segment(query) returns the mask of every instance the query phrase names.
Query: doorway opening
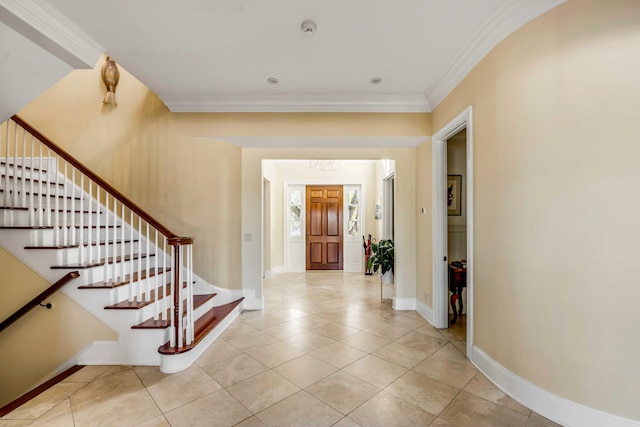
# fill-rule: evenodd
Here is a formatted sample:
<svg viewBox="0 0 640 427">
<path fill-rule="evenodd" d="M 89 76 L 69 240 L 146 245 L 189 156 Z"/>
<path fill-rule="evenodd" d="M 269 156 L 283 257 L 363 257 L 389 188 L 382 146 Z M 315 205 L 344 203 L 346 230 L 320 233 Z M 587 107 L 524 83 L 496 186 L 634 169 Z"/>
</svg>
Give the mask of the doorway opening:
<svg viewBox="0 0 640 427">
<path fill-rule="evenodd" d="M 394 223 L 393 217 L 395 185 L 394 174 L 395 162 L 391 160 L 335 160 L 331 168 L 318 168 L 313 165 L 325 165 L 326 161 L 312 160 L 276 160 L 264 159 L 262 163 L 263 179 L 270 181 L 270 212 L 264 212 L 262 218 L 270 218 L 270 224 L 263 224 L 263 230 L 271 230 L 270 248 L 262 248 L 270 253 L 270 264 L 264 268 L 274 274 L 285 272 L 304 272 L 322 264 L 332 264 L 339 271 L 365 274 L 365 242 L 371 239 L 380 240 L 393 233 Z M 341 194 L 331 194 L 327 203 L 314 197 L 308 206 L 307 196 L 313 188 L 340 188 Z M 315 240 L 320 234 L 324 234 L 331 242 L 320 243 Z M 334 239 L 340 233 L 342 240 Z M 309 259 L 314 266 L 306 265 Z M 388 223 L 383 228 L 383 218 Z"/>
<path fill-rule="evenodd" d="M 472 107 L 470 106 L 436 133 L 433 138 L 432 151 L 433 257 L 433 316 L 434 326 L 438 328 L 448 328 L 453 312 L 452 301 L 456 303 L 463 302 L 462 306 L 457 304 L 456 310 L 462 308 L 464 313 L 467 355 L 470 359 L 473 342 L 473 148 Z M 449 284 L 451 282 L 456 292 L 451 294 Z M 448 154 L 453 158 L 448 160 Z M 461 284 L 467 284 L 465 289 Z M 458 298 L 451 298 L 454 294 Z"/>
</svg>

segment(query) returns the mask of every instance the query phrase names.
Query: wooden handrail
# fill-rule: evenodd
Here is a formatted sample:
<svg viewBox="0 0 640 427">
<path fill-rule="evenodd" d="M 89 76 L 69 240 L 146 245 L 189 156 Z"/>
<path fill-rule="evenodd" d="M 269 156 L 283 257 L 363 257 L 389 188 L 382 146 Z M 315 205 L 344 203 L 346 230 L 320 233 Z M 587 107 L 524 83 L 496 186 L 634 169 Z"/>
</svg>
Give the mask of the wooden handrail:
<svg viewBox="0 0 640 427">
<path fill-rule="evenodd" d="M 79 271 L 74 271 L 68 273 L 55 283 L 49 287 L 18 310 L 6 319 L 0 323 L 0 333 L 9 326 L 41 303 L 71 280 L 80 276 Z"/>
<path fill-rule="evenodd" d="M 79 161 L 60 147 L 39 132 L 17 115 L 13 115 L 12 120 L 69 163 L 74 167 L 111 194 L 129 209 L 161 233 L 168 238 L 179 237 L 163 225 L 108 183 L 85 166 Z"/>
</svg>

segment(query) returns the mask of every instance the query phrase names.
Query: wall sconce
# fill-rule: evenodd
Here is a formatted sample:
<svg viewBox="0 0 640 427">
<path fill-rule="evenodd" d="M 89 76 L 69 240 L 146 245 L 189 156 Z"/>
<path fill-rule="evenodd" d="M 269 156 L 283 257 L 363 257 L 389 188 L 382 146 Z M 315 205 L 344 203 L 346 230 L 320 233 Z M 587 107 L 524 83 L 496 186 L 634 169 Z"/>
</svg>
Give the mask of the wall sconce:
<svg viewBox="0 0 640 427">
<path fill-rule="evenodd" d="M 101 69 L 101 74 L 102 80 L 108 90 L 103 101 L 104 104 L 110 104 L 117 105 L 115 97 L 115 92 L 119 79 L 119 71 L 115 61 L 111 59 L 108 55 L 105 63 Z"/>
</svg>

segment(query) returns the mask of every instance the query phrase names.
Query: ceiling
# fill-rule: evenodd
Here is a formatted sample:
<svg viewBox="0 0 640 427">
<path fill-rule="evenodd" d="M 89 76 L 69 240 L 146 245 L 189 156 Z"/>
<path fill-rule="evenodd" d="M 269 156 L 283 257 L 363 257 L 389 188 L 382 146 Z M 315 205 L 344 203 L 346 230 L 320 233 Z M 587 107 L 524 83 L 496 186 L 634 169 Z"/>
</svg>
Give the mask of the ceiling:
<svg viewBox="0 0 640 427">
<path fill-rule="evenodd" d="M 379 0 L 241 0 L 231 1 L 209 0 L 111 0 L 107 2 L 94 0 L 0 0 L 0 20 L 65 62 L 78 69 L 77 56 L 83 59 L 84 67 L 91 66 L 91 54 L 105 52 L 156 93 L 172 111 L 251 111 L 430 112 L 494 46 L 516 29 L 566 0 L 400 0 L 392 2 Z M 313 20 L 318 28 L 311 34 L 305 34 L 300 25 L 306 20 Z M 375 76 L 383 79 L 378 85 L 370 82 Z M 278 78 L 278 84 L 267 83 L 268 78 Z"/>
</svg>

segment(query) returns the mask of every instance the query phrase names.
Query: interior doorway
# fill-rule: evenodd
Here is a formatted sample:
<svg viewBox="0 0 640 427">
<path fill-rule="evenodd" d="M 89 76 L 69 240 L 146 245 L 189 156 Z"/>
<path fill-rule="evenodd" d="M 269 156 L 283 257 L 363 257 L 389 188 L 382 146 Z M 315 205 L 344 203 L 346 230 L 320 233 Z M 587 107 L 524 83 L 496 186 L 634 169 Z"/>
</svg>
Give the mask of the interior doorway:
<svg viewBox="0 0 640 427">
<path fill-rule="evenodd" d="M 438 328 L 449 328 L 449 312 L 451 302 L 449 288 L 450 273 L 453 261 L 451 257 L 459 258 L 464 246 L 449 250 L 449 215 L 453 210 L 457 214 L 465 206 L 465 221 L 466 262 L 464 268 L 466 287 L 466 293 L 463 298 L 466 324 L 466 339 L 467 357 L 471 358 L 471 351 L 473 344 L 473 212 L 473 146 L 472 107 L 470 106 L 436 133 L 433 138 L 432 157 L 433 253 L 433 324 Z M 465 129 L 464 140 L 464 173 L 456 174 L 460 177 L 449 177 L 447 157 L 448 142 Z M 457 190 L 451 199 L 449 188 Z"/>
<path fill-rule="evenodd" d="M 451 338 L 466 343 L 467 294 L 466 290 L 467 286 L 467 215 L 466 194 L 467 190 L 465 181 L 467 176 L 466 147 L 467 129 L 463 128 L 447 140 L 447 255 L 447 278 L 449 293 L 449 327 L 451 334 Z"/>
<path fill-rule="evenodd" d="M 306 270 L 343 270 L 344 259 L 343 254 L 343 186 L 306 186 Z"/>
</svg>

